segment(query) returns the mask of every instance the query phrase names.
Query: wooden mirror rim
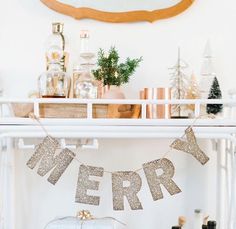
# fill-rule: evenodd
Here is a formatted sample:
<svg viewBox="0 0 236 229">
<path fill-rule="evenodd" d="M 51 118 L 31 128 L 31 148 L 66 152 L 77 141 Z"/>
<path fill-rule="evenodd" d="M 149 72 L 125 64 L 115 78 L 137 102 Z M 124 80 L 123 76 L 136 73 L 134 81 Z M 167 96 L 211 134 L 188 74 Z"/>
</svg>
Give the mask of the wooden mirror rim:
<svg viewBox="0 0 236 229">
<path fill-rule="evenodd" d="M 70 5 L 59 2 L 56 0 L 39 0 L 44 4 L 51 9 L 60 13 L 66 15 L 70 16 L 76 19 L 82 19 L 87 18 L 107 22 L 116 23 L 129 22 L 146 21 L 153 22 L 157 20 L 170 18 L 175 16 L 183 12 L 191 6 L 194 0 L 183 0 L 179 3 L 171 7 L 163 9 L 159 9 L 151 11 L 143 10 L 132 11 L 124 12 L 107 12 L 85 7 L 77 8 Z"/>
</svg>

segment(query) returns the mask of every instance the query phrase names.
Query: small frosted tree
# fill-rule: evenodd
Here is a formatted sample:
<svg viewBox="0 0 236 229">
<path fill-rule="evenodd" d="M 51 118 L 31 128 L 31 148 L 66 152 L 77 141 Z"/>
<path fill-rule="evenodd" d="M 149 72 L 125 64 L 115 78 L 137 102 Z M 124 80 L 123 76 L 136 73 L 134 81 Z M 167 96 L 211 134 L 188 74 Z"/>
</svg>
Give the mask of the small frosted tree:
<svg viewBox="0 0 236 229">
<path fill-rule="evenodd" d="M 199 86 L 197 82 L 196 78 L 194 74 L 193 73 L 189 81 L 189 84 L 187 92 L 186 99 L 199 99 L 200 97 L 200 93 Z M 187 106 L 187 109 L 194 111 L 195 107 L 193 104 L 191 104 Z"/>
<path fill-rule="evenodd" d="M 220 88 L 217 78 L 215 77 L 212 84 L 208 98 L 209 99 L 220 99 L 222 98 L 222 94 Z M 207 104 L 207 105 L 206 109 L 208 114 L 216 114 L 220 113 L 223 109 L 223 104 Z"/>
<path fill-rule="evenodd" d="M 180 48 L 178 51 L 178 59 L 176 65 L 173 67 L 169 69 L 172 70 L 171 75 L 171 95 L 172 99 L 185 99 L 187 94 L 188 84 L 188 79 L 187 75 L 184 70 L 187 68 L 188 68 L 188 66 L 185 61 L 182 60 L 180 54 Z M 173 105 L 172 108 L 173 111 L 177 112 L 177 113 L 180 118 L 182 109 L 184 110 L 181 106 L 177 105 Z"/>
<path fill-rule="evenodd" d="M 200 88 L 201 96 L 202 98 L 207 99 L 212 84 L 215 76 L 214 62 L 214 58 L 213 58 L 211 46 L 210 42 L 209 40 L 206 44 L 204 53 L 203 58 L 203 60 L 201 72 L 202 78 L 200 82 Z"/>
</svg>

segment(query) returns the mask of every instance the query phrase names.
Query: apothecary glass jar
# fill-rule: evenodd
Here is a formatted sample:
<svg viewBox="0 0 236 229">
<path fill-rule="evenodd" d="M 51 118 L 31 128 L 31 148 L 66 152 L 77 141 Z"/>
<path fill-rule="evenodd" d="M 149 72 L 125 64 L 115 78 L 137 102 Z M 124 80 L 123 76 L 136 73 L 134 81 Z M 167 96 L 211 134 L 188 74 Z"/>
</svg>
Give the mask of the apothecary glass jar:
<svg viewBox="0 0 236 229">
<path fill-rule="evenodd" d="M 85 64 L 81 64 L 81 67 L 74 70 L 73 77 L 74 85 L 73 92 L 73 96 L 74 98 L 87 99 L 95 99 L 97 98 L 97 94 L 98 88 L 96 82 L 92 73 L 91 69 L 93 66 L 93 64 L 87 63 L 83 63 Z"/>
<path fill-rule="evenodd" d="M 98 97 L 98 86 L 95 80 L 92 71 L 93 66 L 94 68 L 93 58 L 94 60 L 95 55 L 91 50 L 90 44 L 89 46 L 90 40 L 89 31 L 85 30 L 82 30 L 80 34 L 80 56 L 81 60 L 79 61 L 83 62 L 79 65 L 77 64 L 73 72 L 73 96 L 74 98 L 85 99 L 97 99 Z"/>
<path fill-rule="evenodd" d="M 66 50 L 66 39 L 63 32 L 64 28 L 64 24 L 63 23 L 55 22 L 57 23 L 52 23 L 52 33 L 47 39 L 45 43 L 45 47 L 47 51 L 48 50 L 52 47 L 55 46 L 60 47 L 60 48 L 63 52 L 62 59 L 61 57 L 60 63 L 62 70 L 65 71 L 67 70 L 69 54 L 68 53 Z M 49 67 L 49 61 L 47 57 L 47 70 Z"/>
<path fill-rule="evenodd" d="M 59 48 L 61 47 L 52 46 L 49 51 L 48 49 L 47 56 L 49 60 L 49 67 L 47 71 L 40 75 L 38 79 L 39 96 L 42 98 L 68 98 L 69 96 L 70 84 L 70 79 L 67 75 L 62 69 L 60 65 L 60 61 L 63 55 L 63 51 Z"/>
</svg>

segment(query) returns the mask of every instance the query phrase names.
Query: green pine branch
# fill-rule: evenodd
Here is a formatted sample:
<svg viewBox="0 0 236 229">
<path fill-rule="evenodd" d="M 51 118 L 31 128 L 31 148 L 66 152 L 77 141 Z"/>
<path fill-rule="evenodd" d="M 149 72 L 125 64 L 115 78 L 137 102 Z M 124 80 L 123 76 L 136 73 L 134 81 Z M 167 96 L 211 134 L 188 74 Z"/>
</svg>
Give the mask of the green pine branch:
<svg viewBox="0 0 236 229">
<path fill-rule="evenodd" d="M 98 53 L 98 59 L 97 66 L 98 64 L 98 69 L 94 70 L 93 72 L 95 79 L 103 82 L 103 85 L 111 85 L 120 86 L 120 85 L 128 83 L 130 79 L 130 76 L 133 75 L 140 62 L 142 61 L 142 57 L 136 59 L 132 59 L 128 58 L 126 59 L 125 63 L 119 63 L 119 59 L 120 59 L 118 52 L 115 48 L 116 47 L 111 47 L 107 56 L 103 49 L 100 49 Z"/>
</svg>

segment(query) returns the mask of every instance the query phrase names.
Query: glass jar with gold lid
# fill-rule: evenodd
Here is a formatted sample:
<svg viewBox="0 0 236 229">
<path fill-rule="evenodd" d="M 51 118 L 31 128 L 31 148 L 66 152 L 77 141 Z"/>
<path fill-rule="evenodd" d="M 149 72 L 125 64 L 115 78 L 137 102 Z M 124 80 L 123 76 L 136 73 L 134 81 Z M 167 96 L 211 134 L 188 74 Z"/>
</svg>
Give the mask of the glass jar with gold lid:
<svg viewBox="0 0 236 229">
<path fill-rule="evenodd" d="M 65 71 L 67 70 L 69 55 L 67 51 L 66 50 L 66 37 L 65 37 L 63 32 L 64 30 L 64 24 L 59 22 L 55 22 L 57 23 L 52 23 L 52 33 L 47 39 L 45 43 L 45 47 L 47 51 L 48 50 L 53 46 L 61 47 L 59 48 L 62 49 L 63 53 L 62 57 L 60 60 L 60 65 L 63 71 Z M 50 59 L 46 58 L 47 62 L 47 70 L 49 67 L 49 60 Z"/>
<path fill-rule="evenodd" d="M 60 47 L 57 46 L 53 46 L 48 49 L 47 55 L 49 62 L 49 66 L 47 71 L 40 75 L 38 79 L 38 83 L 39 95 L 41 98 L 68 98 L 69 96 L 70 84 L 70 79 L 67 75 L 62 69 L 60 63 L 60 61 L 63 56 L 63 52 Z"/>
<path fill-rule="evenodd" d="M 94 77 L 91 70 L 94 65 L 95 64 L 88 63 L 84 63 L 80 65 L 80 68 L 78 68 L 78 67 L 74 69 L 73 77 L 74 85 L 73 92 L 73 96 L 74 98 L 87 99 L 96 99 L 97 97 L 97 85 L 94 79 Z"/>
<path fill-rule="evenodd" d="M 92 72 L 92 68 L 94 67 L 93 58 L 94 60 L 95 55 L 91 50 L 90 43 L 89 38 L 90 40 L 89 31 L 85 30 L 82 30 L 80 34 L 80 62 L 83 62 L 79 65 L 76 65 L 73 72 L 73 96 L 74 98 L 87 99 L 94 99 L 98 98 L 98 88 Z"/>
</svg>

